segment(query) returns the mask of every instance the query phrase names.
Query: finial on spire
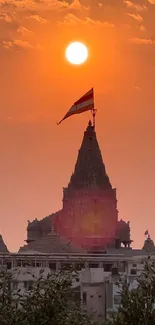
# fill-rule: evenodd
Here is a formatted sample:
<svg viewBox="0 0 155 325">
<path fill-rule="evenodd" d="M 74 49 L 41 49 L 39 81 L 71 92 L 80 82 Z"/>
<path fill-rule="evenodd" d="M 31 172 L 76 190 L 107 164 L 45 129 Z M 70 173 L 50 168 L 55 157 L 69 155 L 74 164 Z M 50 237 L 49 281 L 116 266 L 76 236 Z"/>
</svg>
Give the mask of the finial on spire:
<svg viewBox="0 0 155 325">
<path fill-rule="evenodd" d="M 97 110 L 93 108 L 92 110 L 93 122 L 93 126 L 95 130 L 95 118 Z"/>
<path fill-rule="evenodd" d="M 147 238 L 150 238 L 150 235 L 148 230 L 146 230 L 144 234 Z"/>
</svg>

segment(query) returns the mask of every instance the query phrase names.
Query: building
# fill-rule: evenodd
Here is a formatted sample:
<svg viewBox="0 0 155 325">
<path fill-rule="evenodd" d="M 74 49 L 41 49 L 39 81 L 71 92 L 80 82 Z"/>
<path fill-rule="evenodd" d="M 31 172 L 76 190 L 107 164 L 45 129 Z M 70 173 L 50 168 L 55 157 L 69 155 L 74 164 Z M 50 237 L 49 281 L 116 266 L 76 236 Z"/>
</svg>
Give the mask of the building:
<svg viewBox="0 0 155 325">
<path fill-rule="evenodd" d="M 28 223 L 27 232 L 27 245 L 20 248 L 19 252 L 23 252 L 27 250 L 35 250 L 46 253 L 47 252 L 82 251 L 80 250 L 89 251 L 98 250 L 103 251 L 108 248 L 119 249 L 123 246 L 129 248 L 131 243 L 130 234 L 130 228 L 129 224 L 122 220 L 118 220 L 118 216 L 116 190 L 112 186 L 106 170 L 98 143 L 94 126 L 89 122 L 84 135 L 75 166 L 75 168 L 67 187 L 63 189 L 63 205 L 61 210 L 39 221 L 36 219 Z"/>
<path fill-rule="evenodd" d="M 111 311 L 117 311 L 120 303 L 120 290 L 117 285 L 117 281 L 123 281 L 126 276 L 130 284 L 131 288 L 135 288 L 137 276 L 141 273 L 145 260 L 150 256 L 150 262 L 155 261 L 155 250 L 149 253 L 144 250 L 130 250 L 125 249 L 116 253 L 82 253 L 61 253 L 45 254 L 37 252 L 29 251 L 22 253 L 6 253 L 0 254 L 0 266 L 12 272 L 15 280 L 12 284 L 15 290 L 19 289 L 23 292 L 31 289 L 33 283 L 39 276 L 40 271 L 43 269 L 45 278 L 49 273 L 58 272 L 65 269 L 66 270 L 72 266 L 76 271 L 72 273 L 72 286 L 77 297 L 81 298 L 81 306 L 84 312 L 93 316 L 94 320 L 102 323 L 104 320 L 110 316 Z"/>
<path fill-rule="evenodd" d="M 120 302 L 120 296 L 116 282 L 126 276 L 131 284 L 131 287 L 135 285 L 136 278 L 143 266 L 144 260 L 149 256 L 151 256 L 150 260 L 155 259 L 155 247 L 153 242 L 148 233 L 142 249 L 131 249 L 130 225 L 118 217 L 116 190 L 112 186 L 106 170 L 98 143 L 95 130 L 90 121 L 84 133 L 81 146 L 78 155 L 74 171 L 67 187 L 63 189 L 63 204 L 61 210 L 46 217 L 41 220 L 36 219 L 28 222 L 27 233 L 27 244 L 20 248 L 18 254 L 9 253 L 1 237 L 0 238 L 0 265 L 18 274 L 17 280 L 14 285 L 24 291 L 31 288 L 33 279 L 31 274 L 38 275 L 40 270 L 43 269 L 46 276 L 49 272 L 55 272 L 72 267 L 77 270 L 78 274 L 74 278 L 72 283 L 73 287 L 81 297 L 82 307 L 85 312 L 92 315 L 98 322 L 102 322 L 110 314 L 111 310 L 117 310 Z"/>
</svg>

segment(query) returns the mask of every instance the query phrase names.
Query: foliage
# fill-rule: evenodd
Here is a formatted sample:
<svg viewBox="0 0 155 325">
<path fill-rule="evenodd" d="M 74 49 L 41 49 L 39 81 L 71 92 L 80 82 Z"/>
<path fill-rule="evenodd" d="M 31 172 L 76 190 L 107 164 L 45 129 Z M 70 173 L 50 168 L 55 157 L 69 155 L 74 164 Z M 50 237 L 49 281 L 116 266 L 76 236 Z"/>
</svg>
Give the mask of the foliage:
<svg viewBox="0 0 155 325">
<path fill-rule="evenodd" d="M 137 284 L 136 289 L 132 290 L 130 285 L 127 280 L 123 284 L 121 292 L 121 304 L 118 310 L 118 312 L 113 314 L 111 320 L 107 321 L 107 325 L 155 325 L 155 263 L 151 264 L 147 261 L 144 267 L 144 270 L 138 278 L 137 276 Z"/>
<path fill-rule="evenodd" d="M 22 294 L 20 290 L 13 290 L 12 285 L 15 281 L 14 274 L 8 271 L 2 270 L 0 272 L 0 325 L 90 325 L 93 321 L 83 314 L 80 308 L 80 304 L 74 302 L 73 297 L 73 291 L 71 287 L 71 273 L 61 273 L 50 274 L 46 277 L 43 276 L 43 271 L 41 271 L 39 277 L 36 279 L 33 274 L 34 279 L 32 287 L 23 294 Z"/>
</svg>

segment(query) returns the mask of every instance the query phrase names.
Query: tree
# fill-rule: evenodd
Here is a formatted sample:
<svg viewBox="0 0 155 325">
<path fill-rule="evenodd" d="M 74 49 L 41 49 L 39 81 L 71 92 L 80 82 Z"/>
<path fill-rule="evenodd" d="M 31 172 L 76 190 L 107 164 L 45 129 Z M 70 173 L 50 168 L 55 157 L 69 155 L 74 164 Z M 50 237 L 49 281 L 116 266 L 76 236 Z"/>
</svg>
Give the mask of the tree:
<svg viewBox="0 0 155 325">
<path fill-rule="evenodd" d="M 155 325 L 155 263 L 151 264 L 147 261 L 144 266 L 144 269 L 139 277 L 137 277 L 137 284 L 136 289 L 132 289 L 130 285 L 127 280 L 123 283 L 121 291 L 121 303 L 117 313 L 113 313 L 111 319 L 107 321 L 107 325 Z M 117 286 L 120 287 L 120 285 Z"/>
<path fill-rule="evenodd" d="M 31 287 L 22 295 L 20 290 L 12 290 L 12 284 L 16 281 L 12 273 L 1 269 L 0 274 L 0 325 L 89 325 L 93 324 L 92 320 L 82 313 L 80 306 L 80 302 L 74 302 L 74 293 L 71 287 L 71 280 L 72 274 L 69 272 L 61 272 L 53 274 L 49 274 L 45 279 L 43 275 L 43 271 L 40 272 L 39 278 L 36 279 L 34 275 L 33 276 L 34 281 Z"/>
</svg>

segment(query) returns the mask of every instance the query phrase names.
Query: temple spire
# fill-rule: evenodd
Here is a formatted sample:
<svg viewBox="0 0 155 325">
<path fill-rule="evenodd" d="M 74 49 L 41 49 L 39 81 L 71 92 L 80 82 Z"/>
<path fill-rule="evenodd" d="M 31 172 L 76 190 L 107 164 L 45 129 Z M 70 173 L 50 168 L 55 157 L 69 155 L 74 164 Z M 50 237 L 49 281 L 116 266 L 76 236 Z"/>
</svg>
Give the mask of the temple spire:
<svg viewBox="0 0 155 325">
<path fill-rule="evenodd" d="M 93 122 L 93 126 L 91 121 L 89 121 L 88 125 L 84 134 L 83 140 L 78 155 L 77 161 L 76 163 L 74 172 L 71 177 L 68 187 L 79 188 L 87 188 L 95 185 L 103 189 L 105 189 L 112 188 L 108 177 L 106 173 L 105 166 L 103 162 L 101 153 L 96 136 L 95 127 L 94 123 Z"/>
<path fill-rule="evenodd" d="M 0 253 L 8 253 L 9 252 L 7 247 L 5 243 L 4 242 L 2 235 L 0 233 Z"/>
</svg>

